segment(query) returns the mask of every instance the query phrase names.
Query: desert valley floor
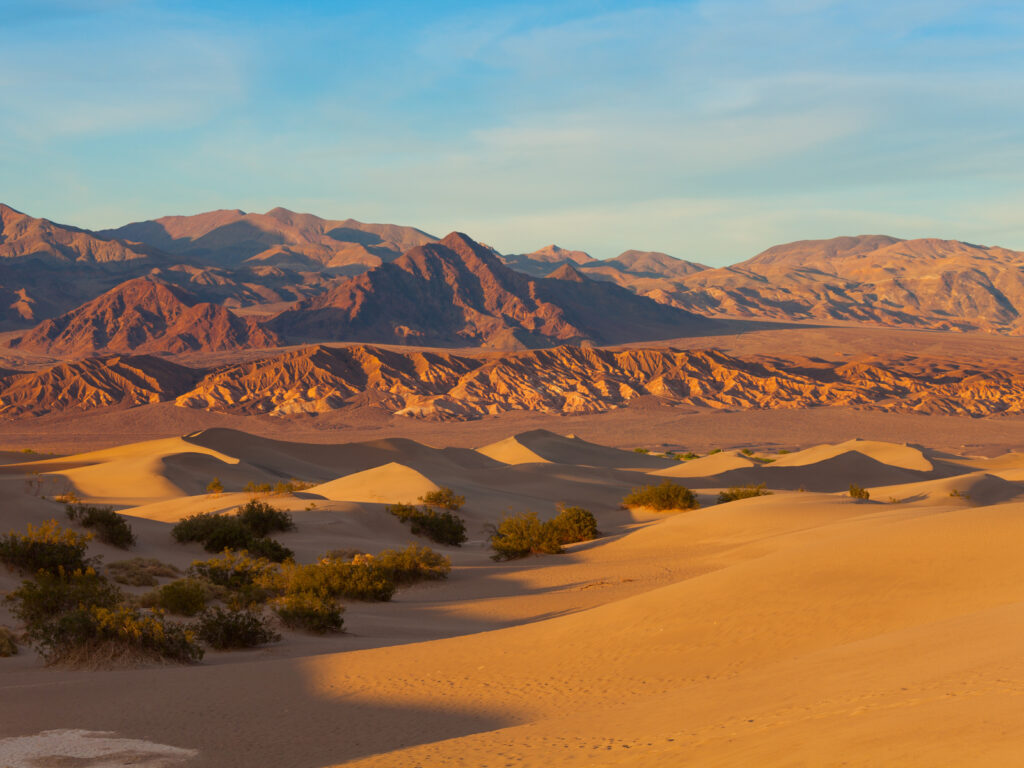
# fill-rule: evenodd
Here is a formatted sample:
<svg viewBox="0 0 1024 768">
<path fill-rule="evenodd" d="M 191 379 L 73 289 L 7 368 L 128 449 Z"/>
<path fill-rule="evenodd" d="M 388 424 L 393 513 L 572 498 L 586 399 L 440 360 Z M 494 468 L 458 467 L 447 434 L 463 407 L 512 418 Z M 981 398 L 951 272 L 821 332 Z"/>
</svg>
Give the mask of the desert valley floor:
<svg viewBox="0 0 1024 768">
<path fill-rule="evenodd" d="M 271 501 L 292 513 L 298 528 L 277 537 L 304 563 L 341 546 L 374 552 L 415 538 L 383 508 L 445 485 L 464 495 L 469 541 L 460 548 L 437 546 L 455 565 L 449 580 L 401 588 L 390 603 L 346 602 L 345 634 L 323 637 L 285 630 L 283 642 L 250 651 L 209 652 L 199 665 L 86 670 L 45 667 L 30 649 L 0 661 L 0 762 L 5 766 L 329 766 L 1010 765 L 1024 749 L 1024 663 L 1019 652 L 1024 623 L 1024 454 L 1013 452 L 1022 424 L 1018 417 L 979 419 L 828 409 L 696 413 L 649 404 L 578 418 L 525 413 L 459 424 L 364 419 L 328 430 L 224 416 L 223 421 L 273 434 L 263 437 L 219 424 L 194 429 L 174 419 L 191 413 L 166 404 L 71 419 L 64 435 L 30 422 L 11 424 L 0 474 L 4 529 L 63 517 L 62 505 L 41 498 L 72 489 L 86 501 L 111 504 L 129 518 L 139 542 L 129 554 L 93 542 L 90 552 L 111 561 L 142 554 L 185 568 L 204 554 L 198 544 L 177 545 L 168 533 L 172 523 L 193 512 L 231 510 L 245 501 L 244 484 L 298 477 L 314 486 Z M 548 517 L 560 501 L 593 510 L 604 536 L 554 555 L 497 563 L 489 558 L 484 528 L 507 512 L 531 510 Z M 619 508 L 629 489 L 668 478 L 697 490 L 702 508 L 668 515 Z M 717 505 L 720 488 L 761 483 L 773 494 Z M 654 454 L 668 447 L 705 453 L 714 445 L 723 451 L 684 463 Z M 871 501 L 858 504 L 846 492 L 852 482 L 869 489 Z M 62 455 L 29 457 L 13 450 L 30 445 Z M 16 587 L 16 574 L 0 571 L 0 591 Z M 214 497 L 203 490 L 216 475 L 226 491 Z M 35 471 L 42 490 L 29 491 Z M 14 623 L 4 608 L 0 625 Z"/>
</svg>

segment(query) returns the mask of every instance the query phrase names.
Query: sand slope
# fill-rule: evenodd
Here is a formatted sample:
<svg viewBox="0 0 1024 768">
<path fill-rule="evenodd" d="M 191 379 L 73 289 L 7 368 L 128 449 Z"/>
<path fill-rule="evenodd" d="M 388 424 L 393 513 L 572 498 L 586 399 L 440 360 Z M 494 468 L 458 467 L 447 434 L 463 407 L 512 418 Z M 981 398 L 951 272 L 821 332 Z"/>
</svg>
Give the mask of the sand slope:
<svg viewBox="0 0 1024 768">
<path fill-rule="evenodd" d="M 638 472 L 639 454 L 579 448 L 581 461 L 572 464 L 574 440 L 547 433 L 516 440 L 544 462 L 505 463 L 472 451 L 446 451 L 403 440 L 324 446 L 262 441 L 224 431 L 160 447 L 138 444 L 67 472 L 133 470 L 141 490 L 224 457 L 267 473 L 280 472 L 277 459 L 308 476 L 362 463 L 370 466 L 333 475 L 302 496 L 273 497 L 296 517 L 297 530 L 279 536 L 303 563 L 342 545 L 372 551 L 408 542 L 408 530 L 381 508 L 383 502 L 408 501 L 443 484 L 465 494 L 471 541 L 461 548 L 444 548 L 456 566 L 450 581 L 401 589 L 390 604 L 347 603 L 347 635 L 321 638 L 288 631 L 282 644 L 243 653 L 211 653 L 199 668 L 156 667 L 113 672 L 40 669 L 30 653 L 0 661 L 0 740 L 65 728 L 196 752 L 191 768 L 247 766 L 571 766 L 1014 765 L 1024 749 L 1024 663 L 1018 642 L 1024 629 L 1023 486 L 949 456 L 929 472 L 901 446 L 824 445 L 789 464 L 747 465 L 734 453 Z M 606 536 L 563 554 L 495 564 L 482 544 L 483 526 L 509 509 L 548 512 L 558 500 L 592 507 Z M 740 481 L 764 482 L 777 493 L 683 513 L 635 519 L 616 504 L 632 484 L 661 481 L 688 466 L 703 493 Z M 126 510 L 139 534 L 139 551 L 184 566 L 201 550 L 172 543 L 168 525 L 185 513 L 231 510 L 246 494 L 180 494 Z M 19 498 L 0 512 L 8 526 L 43 519 L 59 506 L 23 492 L 24 477 L 2 474 L 0 490 Z M 856 504 L 843 492 L 852 481 L 870 489 L 873 502 L 891 494 L 903 504 Z M 17 582 L 0 573 L 0 590 Z M 622 466 L 594 466 L 617 456 Z"/>
</svg>

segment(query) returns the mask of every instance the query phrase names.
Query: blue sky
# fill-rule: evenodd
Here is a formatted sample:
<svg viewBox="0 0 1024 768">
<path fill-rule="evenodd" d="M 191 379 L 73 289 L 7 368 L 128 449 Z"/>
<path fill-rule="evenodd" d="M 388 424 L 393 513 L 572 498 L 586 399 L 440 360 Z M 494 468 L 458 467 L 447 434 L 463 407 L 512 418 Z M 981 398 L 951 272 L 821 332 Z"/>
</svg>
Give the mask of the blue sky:
<svg viewBox="0 0 1024 768">
<path fill-rule="evenodd" d="M 506 252 L 528 251 L 552 242 L 608 258 L 627 248 L 658 250 L 716 265 L 736 262 L 780 241 L 864 233 L 944 237 L 1024 249 L 1024 3 L 940 0 L 621 2 L 472 3 L 468 2 L 147 2 L 143 0 L 0 0 L 0 199 L 27 213 L 90 228 L 220 208 L 264 211 L 278 205 L 327 217 L 410 224 L 440 235 L 457 228 Z"/>
</svg>

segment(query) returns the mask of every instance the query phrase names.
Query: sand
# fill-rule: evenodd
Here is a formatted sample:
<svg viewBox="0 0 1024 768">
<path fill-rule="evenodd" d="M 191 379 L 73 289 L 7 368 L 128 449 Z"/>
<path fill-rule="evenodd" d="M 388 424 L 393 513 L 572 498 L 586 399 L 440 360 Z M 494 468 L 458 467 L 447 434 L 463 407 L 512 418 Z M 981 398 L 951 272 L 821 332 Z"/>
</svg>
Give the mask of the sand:
<svg viewBox="0 0 1024 768">
<path fill-rule="evenodd" d="M 130 556 L 154 556 L 183 568 L 203 554 L 197 545 L 176 545 L 168 534 L 171 523 L 193 512 L 230 510 L 249 498 L 240 484 L 296 477 L 315 484 L 304 492 L 269 499 L 293 513 L 298 529 L 278 536 L 304 562 L 340 546 L 374 551 L 413 540 L 383 506 L 447 485 L 464 495 L 469 542 L 461 548 L 439 547 L 455 564 L 450 580 L 401 589 L 391 603 L 346 603 L 346 635 L 322 638 L 286 630 L 282 643 L 242 652 L 209 652 L 201 665 L 109 670 L 47 669 L 29 649 L 0 662 L 0 765 L 365 766 L 626 766 L 1013 765 L 1024 755 L 1024 659 L 1019 652 L 1024 623 L 1024 455 L 1009 452 L 990 459 L 881 440 L 811 445 L 762 465 L 732 450 L 684 463 L 636 453 L 553 430 L 534 429 L 454 449 L 391 437 L 335 444 L 291 442 L 222 429 L 1 468 L 0 529 L 16 528 L 63 514 L 32 482 L 35 470 L 51 483 L 71 483 L 86 499 L 113 503 L 129 517 L 140 541 Z M 557 555 L 495 564 L 485 548 L 486 528 L 511 510 L 553 514 L 559 501 L 592 509 L 605 536 Z M 621 509 L 618 503 L 630 488 L 667 479 L 688 483 L 707 505 L 687 513 L 659 514 Z M 722 487 L 763 481 L 773 494 L 709 507 Z M 203 491 L 212 471 L 222 472 L 227 491 L 214 496 Z M 870 490 L 871 502 L 857 504 L 845 491 L 852 481 Z M 0 591 L 16 587 L 17 577 L 0 570 Z M 126 553 L 93 544 L 109 563 Z M 0 625 L 14 625 L 8 609 L 0 607 Z"/>
</svg>

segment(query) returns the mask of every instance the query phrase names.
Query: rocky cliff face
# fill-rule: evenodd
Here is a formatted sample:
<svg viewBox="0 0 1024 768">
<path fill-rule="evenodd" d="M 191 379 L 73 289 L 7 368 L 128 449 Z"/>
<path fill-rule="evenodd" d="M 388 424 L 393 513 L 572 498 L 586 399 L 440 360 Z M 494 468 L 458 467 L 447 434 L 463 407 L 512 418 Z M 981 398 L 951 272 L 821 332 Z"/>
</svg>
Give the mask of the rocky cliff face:
<svg viewBox="0 0 1024 768">
<path fill-rule="evenodd" d="M 996 370 L 929 358 L 874 359 L 844 364 L 772 358 L 740 358 L 715 350 L 632 349 L 614 350 L 565 346 L 488 357 L 354 345 L 337 348 L 311 346 L 206 372 L 147 357 L 93 359 L 30 373 L 6 373 L 0 379 L 0 417 L 175 400 L 178 406 L 228 413 L 281 416 L 317 413 L 370 405 L 405 416 L 443 420 L 462 420 L 517 410 L 569 414 L 599 412 L 626 406 L 640 397 L 653 397 L 669 405 L 722 409 L 804 408 L 841 405 L 890 411 L 980 416 L 1024 412 L 1024 363 Z"/>
<path fill-rule="evenodd" d="M 884 236 L 860 236 L 821 241 L 805 241 L 775 247 L 732 267 L 704 271 L 685 277 L 660 300 L 703 314 L 777 318 L 860 321 L 897 327 L 992 331 L 1019 334 L 1024 331 L 1024 252 L 937 239 L 901 240 Z"/>
<path fill-rule="evenodd" d="M 535 279 L 506 267 L 494 252 L 460 233 L 452 233 L 439 242 L 413 248 L 399 259 L 355 277 L 279 316 L 271 327 L 289 338 L 327 341 L 346 340 L 428 345 L 488 346 L 502 348 L 546 346 L 559 341 L 589 341 L 604 343 L 680 336 L 708 323 L 700 318 L 653 302 L 611 285 L 586 280 L 573 271 L 573 279 Z"/>
<path fill-rule="evenodd" d="M 97 298 L 61 316 L 44 321 L 21 337 L 14 345 L 17 349 L 76 358 L 91 356 L 99 352 L 158 352 L 175 353 L 199 350 L 210 351 L 272 346 L 277 343 L 276 337 L 254 321 L 237 317 L 222 306 L 197 301 L 184 290 L 147 276 L 125 282 Z"/>
</svg>

